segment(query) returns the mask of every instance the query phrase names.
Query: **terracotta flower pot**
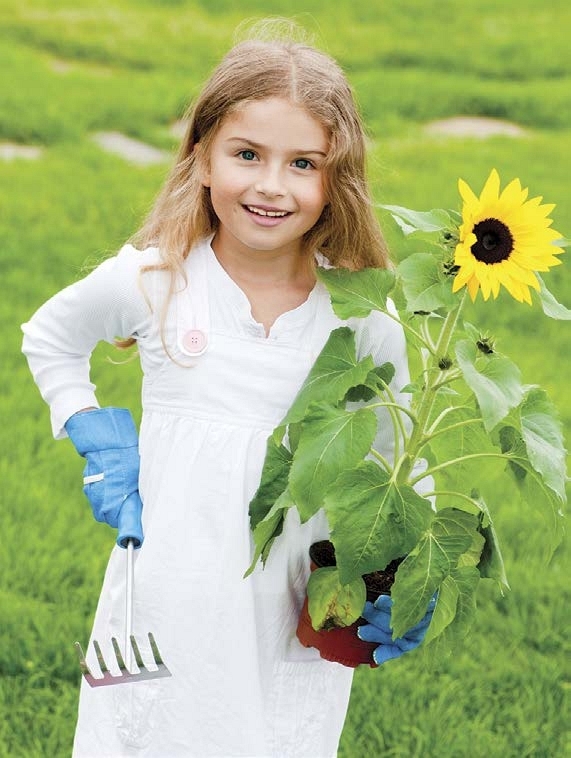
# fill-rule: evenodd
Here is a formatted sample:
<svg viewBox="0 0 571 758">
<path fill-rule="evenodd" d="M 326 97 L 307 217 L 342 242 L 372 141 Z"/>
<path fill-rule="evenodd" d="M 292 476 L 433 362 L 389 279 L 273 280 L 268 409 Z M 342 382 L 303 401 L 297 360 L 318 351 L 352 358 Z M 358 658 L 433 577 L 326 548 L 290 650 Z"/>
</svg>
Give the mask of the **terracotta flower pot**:
<svg viewBox="0 0 571 758">
<path fill-rule="evenodd" d="M 296 635 L 303 646 L 316 648 L 323 659 L 354 668 L 360 665 L 366 664 L 373 668 L 378 667 L 373 658 L 373 651 L 378 647 L 378 643 L 372 643 L 359 639 L 357 632 L 359 626 L 368 622 L 361 617 L 350 626 L 317 631 L 313 628 L 308 609 L 308 601 L 307 596 L 300 615 Z M 390 594 L 390 587 L 394 579 L 394 574 L 401 560 L 391 563 L 384 572 L 377 572 L 363 577 L 367 588 L 367 600 L 374 602 L 380 594 Z M 331 541 L 322 541 L 313 544 L 310 549 L 311 570 L 326 566 L 335 566 L 335 552 Z"/>
</svg>

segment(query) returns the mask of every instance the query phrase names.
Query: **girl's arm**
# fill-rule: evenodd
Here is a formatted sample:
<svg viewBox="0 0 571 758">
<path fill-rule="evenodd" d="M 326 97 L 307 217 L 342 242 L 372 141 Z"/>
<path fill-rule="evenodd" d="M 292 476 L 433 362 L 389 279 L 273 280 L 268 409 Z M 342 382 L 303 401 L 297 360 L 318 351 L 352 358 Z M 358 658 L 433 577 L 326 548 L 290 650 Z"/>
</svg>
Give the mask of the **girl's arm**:
<svg viewBox="0 0 571 758">
<path fill-rule="evenodd" d="M 85 278 L 60 291 L 43 305 L 22 328 L 24 335 L 22 348 L 36 383 L 44 399 L 50 406 L 53 437 L 60 438 L 67 436 L 63 425 L 74 413 L 87 408 L 99 407 L 95 392 L 95 386 L 90 379 L 90 356 L 99 341 L 113 342 L 116 337 L 143 337 L 150 328 L 151 314 L 149 305 L 139 285 L 140 267 L 150 262 L 148 252 L 142 253 L 127 245 L 116 257 L 106 260 Z"/>
</svg>

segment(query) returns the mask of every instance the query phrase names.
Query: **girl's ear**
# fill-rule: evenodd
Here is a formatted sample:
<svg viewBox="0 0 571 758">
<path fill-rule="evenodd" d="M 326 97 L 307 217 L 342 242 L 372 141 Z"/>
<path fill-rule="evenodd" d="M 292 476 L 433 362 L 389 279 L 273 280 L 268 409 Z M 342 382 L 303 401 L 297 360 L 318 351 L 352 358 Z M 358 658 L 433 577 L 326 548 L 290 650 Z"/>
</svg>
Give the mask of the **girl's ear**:
<svg viewBox="0 0 571 758">
<path fill-rule="evenodd" d="M 198 171 L 201 184 L 205 187 L 210 187 L 210 167 L 208 159 L 201 143 L 196 143 L 193 148 L 198 166 Z"/>
</svg>

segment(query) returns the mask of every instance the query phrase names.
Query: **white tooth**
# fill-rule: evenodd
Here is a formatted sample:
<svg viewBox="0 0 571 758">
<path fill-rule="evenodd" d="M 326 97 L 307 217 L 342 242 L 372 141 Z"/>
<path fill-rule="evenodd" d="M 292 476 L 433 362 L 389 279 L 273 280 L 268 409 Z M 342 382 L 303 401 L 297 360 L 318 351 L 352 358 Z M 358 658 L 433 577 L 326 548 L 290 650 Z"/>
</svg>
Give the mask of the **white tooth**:
<svg viewBox="0 0 571 758">
<path fill-rule="evenodd" d="M 266 211 L 262 209 L 251 206 L 247 206 L 249 211 L 254 213 L 258 215 L 272 217 L 282 217 L 288 214 L 286 211 Z"/>
</svg>

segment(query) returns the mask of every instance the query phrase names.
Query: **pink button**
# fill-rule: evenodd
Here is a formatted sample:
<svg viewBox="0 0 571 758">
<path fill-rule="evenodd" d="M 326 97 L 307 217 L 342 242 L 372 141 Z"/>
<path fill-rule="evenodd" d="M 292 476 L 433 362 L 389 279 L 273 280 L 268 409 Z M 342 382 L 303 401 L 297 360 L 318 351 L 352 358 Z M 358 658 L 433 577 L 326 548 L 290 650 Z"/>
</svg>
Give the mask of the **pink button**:
<svg viewBox="0 0 571 758">
<path fill-rule="evenodd" d="M 182 344 L 181 346 L 185 353 L 192 355 L 196 355 L 201 353 L 205 350 L 207 343 L 207 336 L 200 330 L 194 329 L 185 333 L 182 339 Z"/>
</svg>

